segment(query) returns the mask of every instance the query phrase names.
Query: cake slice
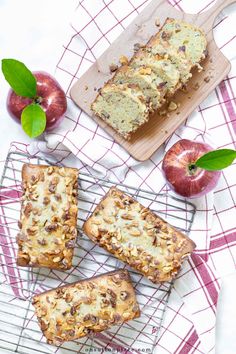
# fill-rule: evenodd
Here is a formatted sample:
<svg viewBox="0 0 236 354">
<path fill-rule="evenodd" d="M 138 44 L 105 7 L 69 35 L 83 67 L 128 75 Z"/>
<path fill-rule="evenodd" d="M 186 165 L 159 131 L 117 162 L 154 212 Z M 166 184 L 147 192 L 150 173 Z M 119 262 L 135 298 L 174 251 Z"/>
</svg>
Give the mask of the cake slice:
<svg viewBox="0 0 236 354">
<path fill-rule="evenodd" d="M 177 69 L 175 65 L 173 65 L 171 61 L 167 59 L 160 59 L 149 55 L 145 55 L 145 51 L 142 50 L 131 60 L 130 65 L 133 68 L 140 68 L 148 70 L 151 70 L 160 82 L 159 86 L 159 90 L 162 94 L 172 96 L 176 91 L 179 87 L 180 81 L 180 73 Z"/>
<path fill-rule="evenodd" d="M 95 209 L 93 213 L 84 224 L 83 229 L 86 235 L 93 241 L 141 273 L 154 283 L 157 283 L 172 280 L 178 272 L 184 259 L 194 250 L 195 246 L 194 242 L 185 235 L 170 225 L 154 213 L 149 209 L 143 206 L 133 198 L 114 187 L 112 187 Z"/>
<path fill-rule="evenodd" d="M 91 107 L 94 112 L 109 125 L 112 127 L 121 135 L 126 139 L 130 139 L 130 134 L 135 131 L 148 120 L 150 111 L 149 104 L 146 102 L 145 97 L 137 85 L 122 85 L 110 83 L 107 83 L 101 90 Z"/>
<path fill-rule="evenodd" d="M 161 90 L 158 89 L 163 80 L 159 77 L 149 68 L 142 67 L 140 68 L 134 69 L 128 66 L 122 66 L 116 73 L 112 81 L 115 84 L 126 84 L 137 85 L 142 92 L 145 98 L 146 102 L 150 104 L 150 109 L 155 110 L 162 106 L 163 102 L 163 95 Z"/>
<path fill-rule="evenodd" d="M 155 46 L 160 43 L 164 46 L 169 47 L 173 49 L 177 52 L 184 52 L 186 57 L 190 62 L 192 66 L 198 66 L 200 62 L 206 58 L 207 54 L 207 42 L 205 34 L 201 29 L 189 23 L 182 21 L 174 19 L 168 18 L 162 28 L 159 34 L 158 33 L 155 39 L 155 36 L 150 40 L 149 45 L 151 47 L 155 50 Z"/>
<path fill-rule="evenodd" d="M 128 271 L 124 270 L 117 270 L 90 278 L 36 295 L 33 299 L 33 303 L 35 310 L 41 329 L 49 344 L 59 345 L 66 341 L 71 341 L 85 336 L 90 333 L 103 331 L 114 325 L 118 325 L 130 320 L 134 319 L 140 316 L 140 311 Z"/>
</svg>

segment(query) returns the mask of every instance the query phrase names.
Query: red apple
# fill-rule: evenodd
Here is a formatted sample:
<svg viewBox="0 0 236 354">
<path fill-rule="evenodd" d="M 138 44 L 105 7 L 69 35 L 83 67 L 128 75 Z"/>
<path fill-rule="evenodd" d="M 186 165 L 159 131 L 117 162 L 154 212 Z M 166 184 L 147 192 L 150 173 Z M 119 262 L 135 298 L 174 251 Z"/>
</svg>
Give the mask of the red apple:
<svg viewBox="0 0 236 354">
<path fill-rule="evenodd" d="M 45 72 L 34 72 L 37 84 L 37 95 L 36 99 L 32 99 L 19 96 L 14 93 L 12 89 L 10 89 L 7 100 L 7 107 L 8 111 L 13 119 L 20 123 L 21 119 L 21 114 L 24 108 L 28 105 L 33 102 L 37 102 L 42 108 L 45 112 L 47 121 L 46 126 L 46 130 L 49 131 L 57 127 L 63 118 L 67 108 L 67 103 L 65 94 L 63 90 L 57 81 L 49 74 Z"/>
<path fill-rule="evenodd" d="M 164 158 L 162 168 L 168 184 L 172 190 L 174 190 L 179 195 L 190 198 L 196 198 L 204 195 L 213 189 L 216 185 L 219 179 L 221 172 L 219 171 L 210 171 L 202 169 L 196 166 L 195 163 L 198 159 L 206 153 L 213 150 L 210 146 L 204 143 L 183 139 L 174 144 L 166 154 Z"/>
</svg>

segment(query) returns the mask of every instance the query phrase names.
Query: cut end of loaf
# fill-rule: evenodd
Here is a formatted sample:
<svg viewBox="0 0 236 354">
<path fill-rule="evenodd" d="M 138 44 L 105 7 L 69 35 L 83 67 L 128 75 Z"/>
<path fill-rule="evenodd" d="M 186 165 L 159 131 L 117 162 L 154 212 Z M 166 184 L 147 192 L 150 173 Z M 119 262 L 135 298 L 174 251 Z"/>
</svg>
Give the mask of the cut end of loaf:
<svg viewBox="0 0 236 354">
<path fill-rule="evenodd" d="M 122 136 L 126 139 L 129 139 L 131 133 L 138 129 L 138 127 L 145 123 L 148 119 L 149 109 L 146 104 L 144 97 L 141 91 L 135 88 L 136 87 L 131 88 L 125 85 L 121 85 L 107 84 L 101 91 L 92 105 L 91 108 L 94 112 L 97 115 L 111 126 Z"/>
</svg>

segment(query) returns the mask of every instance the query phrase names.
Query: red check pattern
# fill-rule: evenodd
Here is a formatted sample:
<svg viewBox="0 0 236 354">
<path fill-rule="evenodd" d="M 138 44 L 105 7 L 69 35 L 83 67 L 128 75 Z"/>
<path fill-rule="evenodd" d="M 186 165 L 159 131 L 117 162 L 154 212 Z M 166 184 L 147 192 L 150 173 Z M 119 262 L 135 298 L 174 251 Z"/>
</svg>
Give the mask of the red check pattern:
<svg viewBox="0 0 236 354">
<path fill-rule="evenodd" d="M 95 170 L 107 177 L 118 181 L 159 192 L 167 191 L 167 187 L 161 173 L 161 163 L 164 152 L 162 148 L 149 160 L 139 165 L 95 123 L 70 101 L 69 91 L 73 84 L 149 2 L 145 0 L 81 0 L 78 4 L 70 29 L 71 33 L 70 39 L 63 48 L 63 52 L 57 66 L 57 77 L 67 93 L 69 107 L 63 127 L 46 136 L 46 142 L 38 142 L 30 146 L 13 143 L 13 149 L 34 153 L 55 155 L 58 159 L 68 165 L 78 166 L 85 172 Z M 161 334 L 156 345 L 156 354 L 213 353 L 215 342 L 214 334 L 216 307 L 220 286 L 219 278 L 235 271 L 236 253 L 235 202 L 235 164 L 224 171 L 215 193 L 196 201 L 197 212 L 191 236 L 197 244 L 197 251 L 186 264 L 175 283 L 174 289 L 171 295 Z M 236 41 L 234 21 L 236 9 L 233 5 L 218 17 L 214 30 L 217 43 L 225 55 L 231 60 L 232 69 L 230 74 L 199 107 L 175 133 L 168 141 L 166 148 L 182 137 L 211 141 L 219 148 L 236 148 L 236 62 L 235 53 Z M 186 0 L 171 0 L 172 5 L 187 12 L 200 12 L 212 5 L 213 1 L 209 0 L 190 1 Z M 113 338 L 106 346 L 114 349 Z M 98 345 L 102 346 L 102 339 Z"/>
</svg>

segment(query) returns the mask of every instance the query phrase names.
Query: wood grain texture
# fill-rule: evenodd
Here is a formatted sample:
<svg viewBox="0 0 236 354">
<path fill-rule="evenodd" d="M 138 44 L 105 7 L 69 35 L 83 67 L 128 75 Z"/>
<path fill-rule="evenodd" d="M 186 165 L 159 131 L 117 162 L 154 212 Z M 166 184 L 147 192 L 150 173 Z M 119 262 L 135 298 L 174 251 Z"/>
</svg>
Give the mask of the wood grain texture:
<svg viewBox="0 0 236 354">
<path fill-rule="evenodd" d="M 89 115 L 102 127 L 125 149 L 136 159 L 140 161 L 144 161 L 151 157 L 152 155 L 165 141 L 187 118 L 195 109 L 211 92 L 222 80 L 229 72 L 231 68 L 230 61 L 221 53 L 214 40 L 212 29 L 216 16 L 227 6 L 235 2 L 236 0 L 218 0 L 214 6 L 204 13 L 192 15 L 178 11 L 164 0 L 153 0 L 112 44 L 78 81 L 73 86 L 70 93 L 71 97 L 78 106 Z M 188 22 L 203 28 L 207 36 L 209 56 L 203 63 L 204 70 L 199 73 L 194 71 L 193 76 L 188 85 L 188 92 L 186 93 L 179 91 L 172 100 L 181 104 L 175 112 L 170 112 L 168 116 L 161 116 L 157 113 L 153 114 L 148 122 L 132 136 L 131 140 L 127 141 L 124 139 L 103 121 L 92 113 L 90 106 L 98 93 L 93 88 L 99 88 L 103 86 L 105 82 L 112 77 L 109 67 L 111 63 L 118 63 L 121 55 L 125 55 L 130 59 L 133 54 L 133 48 L 135 43 L 147 43 L 151 36 L 155 34 L 158 30 L 155 24 L 156 19 L 159 19 L 162 25 L 168 16 Z M 198 84 L 199 90 L 195 89 Z"/>
</svg>

